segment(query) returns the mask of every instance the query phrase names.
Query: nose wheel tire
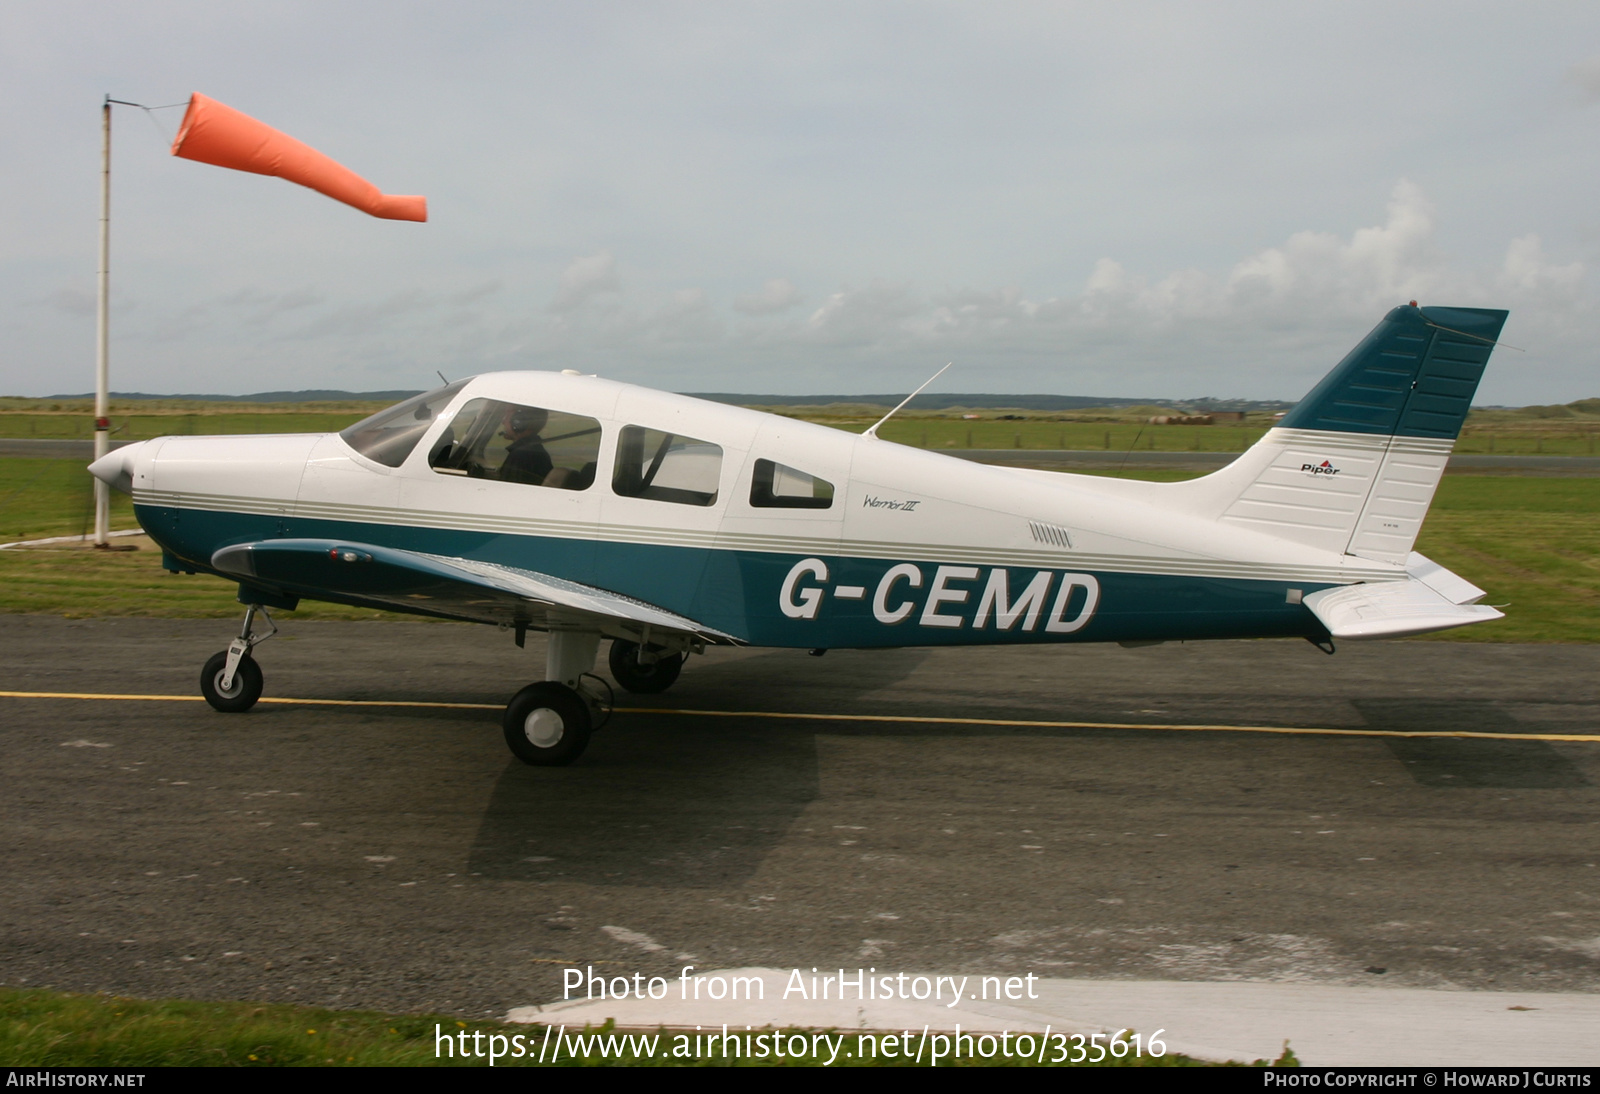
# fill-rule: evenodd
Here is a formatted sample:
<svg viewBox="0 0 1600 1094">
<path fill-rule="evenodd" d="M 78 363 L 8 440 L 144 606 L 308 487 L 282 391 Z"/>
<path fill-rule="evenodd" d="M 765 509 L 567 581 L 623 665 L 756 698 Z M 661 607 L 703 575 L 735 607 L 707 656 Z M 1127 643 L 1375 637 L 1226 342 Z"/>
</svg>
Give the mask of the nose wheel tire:
<svg viewBox="0 0 1600 1094">
<path fill-rule="evenodd" d="M 637 694 L 654 694 L 666 691 L 678 678 L 684 662 L 683 654 L 660 655 L 653 663 L 642 663 L 639 659 L 639 644 L 616 638 L 611 644 L 608 660 L 610 670 L 614 678 L 625 690 Z"/>
<path fill-rule="evenodd" d="M 507 706 L 503 722 L 506 741 L 512 752 L 526 764 L 537 766 L 564 766 L 576 760 L 586 748 L 592 731 L 592 721 L 588 703 L 574 690 L 556 682 L 546 681 L 530 685 L 517 693 Z"/>
<path fill-rule="evenodd" d="M 221 686 L 226 670 L 228 651 L 221 651 L 212 656 L 206 663 L 201 674 L 200 685 L 203 696 L 210 706 L 219 712 L 238 713 L 246 711 L 253 707 L 262 694 L 264 682 L 262 671 L 254 660 L 247 654 L 242 656 L 236 668 L 231 685 L 226 691 Z"/>
</svg>

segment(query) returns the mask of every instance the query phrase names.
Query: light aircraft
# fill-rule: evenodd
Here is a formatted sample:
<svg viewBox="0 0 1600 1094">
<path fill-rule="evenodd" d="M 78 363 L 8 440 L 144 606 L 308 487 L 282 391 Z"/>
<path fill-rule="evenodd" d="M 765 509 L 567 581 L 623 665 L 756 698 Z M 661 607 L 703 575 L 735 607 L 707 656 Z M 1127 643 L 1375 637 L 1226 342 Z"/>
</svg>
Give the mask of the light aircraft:
<svg viewBox="0 0 1600 1094">
<path fill-rule="evenodd" d="M 714 643 L 811 649 L 1113 641 L 1132 646 L 1193 639 L 1303 637 L 1332 652 L 1334 640 L 1408 636 L 1502 617 L 1472 584 L 1411 550 L 1507 312 L 1398 306 L 1281 421 L 1227 467 L 1193 481 L 1160 483 L 988 466 L 863 435 L 565 371 L 488 373 L 421 394 L 332 435 L 172 436 L 126 445 L 91 464 L 91 474 L 132 496 L 138 521 L 163 550 L 166 569 L 236 580 L 245 613 L 240 635 L 204 665 L 200 690 L 217 711 L 247 711 L 264 689 L 253 648 L 276 631 L 268 609 L 293 609 L 304 598 L 502 626 L 522 645 L 527 629 L 549 632 L 545 677 L 513 696 L 502 719 L 509 748 L 529 765 L 565 765 L 580 756 L 604 707 L 592 669 L 605 638 L 613 677 L 630 692 L 662 692 L 675 681 L 686 658 Z"/>
</svg>

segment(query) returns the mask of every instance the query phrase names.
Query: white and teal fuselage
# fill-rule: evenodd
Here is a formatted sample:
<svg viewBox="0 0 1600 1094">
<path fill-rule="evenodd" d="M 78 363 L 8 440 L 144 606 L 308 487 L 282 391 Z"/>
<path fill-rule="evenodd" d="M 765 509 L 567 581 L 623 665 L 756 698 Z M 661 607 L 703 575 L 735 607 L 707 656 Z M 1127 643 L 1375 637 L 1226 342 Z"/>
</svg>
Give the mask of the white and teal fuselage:
<svg viewBox="0 0 1600 1094">
<path fill-rule="evenodd" d="M 647 604 L 743 644 L 811 648 L 1305 636 L 1361 636 L 1361 620 L 1379 620 L 1366 591 L 1344 608 L 1354 630 L 1329 625 L 1335 610 L 1312 607 L 1349 586 L 1420 585 L 1414 541 L 1504 312 L 1399 308 L 1295 411 L 1229 467 L 1194 481 L 1164 484 L 990 466 L 799 421 L 585 376 L 537 372 L 487 373 L 468 382 L 398 468 L 367 459 L 336 434 L 161 438 L 122 448 L 112 457 L 117 484 L 132 494 L 139 522 L 166 553 L 169 568 L 224 574 L 212 563 L 226 547 L 283 540 L 352 543 L 542 575 Z M 438 473 L 427 461 L 438 431 L 469 401 L 484 398 L 561 410 L 600 422 L 599 473 L 585 490 L 564 490 Z M 619 434 L 627 425 L 691 436 L 719 445 L 723 453 L 714 504 L 699 506 L 617 494 L 610 481 Z M 323 567 L 273 587 L 290 595 L 499 623 L 503 616 L 419 594 L 411 604 L 366 598 L 357 586 L 329 580 Z M 829 508 L 759 508 L 750 503 L 756 460 L 773 461 L 834 484 Z M 1430 378 L 1467 358 L 1477 373 L 1447 394 L 1454 424 L 1424 421 Z M 1499 614 L 1480 607 L 1471 619 L 1405 608 L 1416 625 L 1379 621 L 1373 637 L 1458 625 Z M 1436 578 L 1428 587 L 1453 606 L 1475 598 L 1449 593 Z M 1479 325 L 1445 347 L 1437 332 L 1467 327 Z M 1367 399 L 1383 413 L 1349 412 L 1353 400 Z M 1372 394 L 1373 376 L 1388 377 L 1386 390 Z"/>
</svg>

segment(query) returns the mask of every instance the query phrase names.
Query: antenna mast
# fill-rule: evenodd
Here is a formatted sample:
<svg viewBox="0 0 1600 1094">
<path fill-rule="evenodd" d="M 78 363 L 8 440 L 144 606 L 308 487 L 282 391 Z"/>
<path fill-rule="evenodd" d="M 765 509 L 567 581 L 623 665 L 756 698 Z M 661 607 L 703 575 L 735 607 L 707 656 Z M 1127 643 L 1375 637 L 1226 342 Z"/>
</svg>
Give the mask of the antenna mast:
<svg viewBox="0 0 1600 1094">
<path fill-rule="evenodd" d="M 919 394 L 935 380 L 952 366 L 952 361 L 939 370 L 881 419 L 864 432 L 863 436 L 877 439 L 877 430 L 895 414 Z"/>
</svg>

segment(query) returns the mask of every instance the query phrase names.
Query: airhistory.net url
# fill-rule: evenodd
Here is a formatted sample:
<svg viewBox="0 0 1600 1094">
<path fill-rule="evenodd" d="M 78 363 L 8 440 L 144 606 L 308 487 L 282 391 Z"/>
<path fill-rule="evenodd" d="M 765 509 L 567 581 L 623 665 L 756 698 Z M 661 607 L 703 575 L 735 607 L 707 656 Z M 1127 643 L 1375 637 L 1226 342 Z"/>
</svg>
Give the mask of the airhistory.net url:
<svg viewBox="0 0 1600 1094">
<path fill-rule="evenodd" d="M 1048 1026 L 1042 1034 L 1002 1032 L 931 1032 L 927 1026 L 921 1031 L 841 1033 L 776 1030 L 730 1032 L 725 1024 L 720 1030 L 670 1033 L 567 1032 L 566 1027 L 546 1027 L 542 1035 L 506 1034 L 464 1030 L 446 1032 L 436 1024 L 435 1047 L 437 1058 L 487 1059 L 492 1067 L 501 1060 L 547 1063 L 581 1059 L 696 1060 L 806 1060 L 826 1067 L 840 1060 L 879 1059 L 931 1066 L 958 1059 L 1011 1060 L 1041 1064 L 1096 1063 L 1115 1058 L 1165 1055 L 1160 1029 L 1147 1039 L 1137 1033 L 1091 1034 L 1052 1032 Z"/>
</svg>

